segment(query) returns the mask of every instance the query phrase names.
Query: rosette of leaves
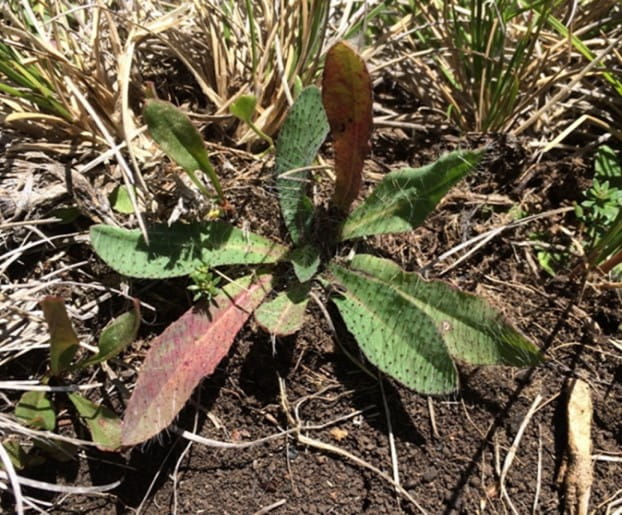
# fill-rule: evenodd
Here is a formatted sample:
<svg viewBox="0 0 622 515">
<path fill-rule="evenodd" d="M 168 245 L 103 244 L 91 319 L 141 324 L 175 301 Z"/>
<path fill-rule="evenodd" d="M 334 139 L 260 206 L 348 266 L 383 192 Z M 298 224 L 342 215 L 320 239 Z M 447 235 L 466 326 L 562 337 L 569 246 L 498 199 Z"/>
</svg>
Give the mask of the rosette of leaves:
<svg viewBox="0 0 622 515">
<path fill-rule="evenodd" d="M 368 360 L 385 373 L 414 390 L 426 394 L 445 394 L 458 388 L 457 364 L 529 366 L 540 362 L 539 350 L 483 300 L 439 282 L 429 282 L 388 260 L 361 253 L 349 259 L 338 258 L 352 248 L 352 240 L 368 236 L 409 231 L 420 225 L 449 189 L 479 164 L 485 151 L 456 151 L 423 168 L 404 168 L 387 174 L 371 194 L 351 211 L 351 205 L 358 196 L 364 159 L 367 154 L 372 127 L 371 81 L 364 62 L 348 44 L 339 41 L 327 54 L 322 89 L 312 86 L 303 90 L 290 110 L 278 135 L 274 175 L 282 213 L 292 243 L 290 248 L 242 231 L 222 220 L 154 227 L 149 233 L 149 246 L 138 231 L 99 225 L 91 228 L 91 241 L 98 255 L 117 271 L 127 276 L 159 278 L 187 275 L 202 266 L 217 267 L 242 264 L 255 267 L 256 271 L 225 286 L 207 305 L 193 307 L 151 344 L 123 421 L 122 442 L 126 445 L 136 444 L 155 435 L 171 422 L 202 378 L 211 374 L 252 312 L 259 325 L 279 337 L 297 332 L 302 326 L 311 288 L 328 286 L 329 296 Z M 311 177 L 308 169 L 331 128 L 335 153 L 336 184 L 332 202 L 343 218 L 335 227 L 319 217 L 307 192 Z M 289 284 L 281 291 L 272 292 L 276 270 L 272 264 L 290 262 Z"/>
</svg>

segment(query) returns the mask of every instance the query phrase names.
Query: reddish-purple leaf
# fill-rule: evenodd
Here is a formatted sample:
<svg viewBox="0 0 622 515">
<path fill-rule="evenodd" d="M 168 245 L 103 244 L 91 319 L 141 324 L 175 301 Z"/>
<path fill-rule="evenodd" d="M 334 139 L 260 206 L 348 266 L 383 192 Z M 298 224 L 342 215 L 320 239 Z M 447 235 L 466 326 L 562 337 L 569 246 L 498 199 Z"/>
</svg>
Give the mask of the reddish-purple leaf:
<svg viewBox="0 0 622 515">
<path fill-rule="evenodd" d="M 122 445 L 133 445 L 147 440 L 169 425 L 184 405 L 201 379 L 211 374 L 228 352 L 237 334 L 255 308 L 260 304 L 272 287 L 271 276 L 266 274 L 254 280 L 252 276 L 248 276 L 226 286 L 220 294 L 215 297 L 207 308 L 193 307 L 154 340 L 146 357 L 133 393 L 129 401 L 122 425 Z"/>
<path fill-rule="evenodd" d="M 40 303 L 45 319 L 47 323 L 50 336 L 50 366 L 52 375 L 58 375 L 68 368 L 74 355 L 78 348 L 79 341 L 68 315 L 62 298 L 53 296 L 47 296 Z"/>
<path fill-rule="evenodd" d="M 364 61 L 349 44 L 342 41 L 332 46 L 327 53 L 323 75 L 322 88 L 322 99 L 332 133 L 335 158 L 336 183 L 333 198 L 334 203 L 346 212 L 360 191 L 361 177 L 364 160 L 368 152 L 372 128 L 372 95 L 371 80 Z"/>
</svg>

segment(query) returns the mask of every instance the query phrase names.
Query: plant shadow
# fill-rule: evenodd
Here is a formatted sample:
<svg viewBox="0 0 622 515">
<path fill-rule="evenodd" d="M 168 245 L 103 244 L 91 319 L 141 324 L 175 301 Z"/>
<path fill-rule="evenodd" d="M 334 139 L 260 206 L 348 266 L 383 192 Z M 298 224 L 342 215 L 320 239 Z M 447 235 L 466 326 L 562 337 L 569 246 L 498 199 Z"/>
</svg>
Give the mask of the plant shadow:
<svg viewBox="0 0 622 515">
<path fill-rule="evenodd" d="M 124 512 L 128 509 L 136 509 L 145 502 L 152 502 L 154 492 L 158 491 L 169 479 L 169 475 L 173 472 L 186 446 L 187 442 L 183 437 L 166 430 L 142 445 L 133 447 L 130 451 L 126 463 L 123 467 L 128 470 L 121 484 L 113 491 L 117 499 L 116 507 L 118 512 Z M 175 426 L 183 430 L 199 433 L 206 420 L 206 414 L 216 401 L 227 379 L 227 366 L 230 358 L 226 357 L 211 376 L 203 381 L 193 394 L 193 399 L 199 398 L 201 409 L 197 409 L 194 402 L 189 402 L 181 411 L 174 421 Z M 100 466 L 95 471 L 92 467 L 91 472 L 94 481 L 100 477 L 106 477 L 110 482 L 111 472 L 110 467 Z M 150 475 L 144 471 L 153 471 Z"/>
</svg>

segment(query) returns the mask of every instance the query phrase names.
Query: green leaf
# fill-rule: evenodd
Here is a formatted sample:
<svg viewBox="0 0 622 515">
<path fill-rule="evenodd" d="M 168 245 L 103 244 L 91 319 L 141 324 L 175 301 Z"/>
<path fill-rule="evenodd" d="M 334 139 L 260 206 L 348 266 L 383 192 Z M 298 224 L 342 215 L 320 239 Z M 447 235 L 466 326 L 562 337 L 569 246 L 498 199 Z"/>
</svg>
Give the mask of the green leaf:
<svg viewBox="0 0 622 515">
<path fill-rule="evenodd" d="M 25 468 L 28 464 L 28 456 L 26 452 L 17 440 L 5 440 L 2 444 L 10 458 L 11 462 L 16 469 L 21 470 Z"/>
<path fill-rule="evenodd" d="M 76 393 L 68 393 L 68 397 L 87 426 L 91 434 L 92 439 L 99 449 L 107 451 L 113 451 L 118 449 L 121 444 L 121 420 L 114 412 L 105 406 L 96 404 Z"/>
<path fill-rule="evenodd" d="M 148 247 L 139 230 L 127 230 L 104 225 L 92 226 L 90 232 L 91 242 L 96 252 L 108 265 L 121 274 L 139 278 L 165 278 L 186 275 L 204 265 L 215 267 L 220 265 L 273 263 L 284 257 L 287 251 L 285 247 L 259 236 L 244 232 L 224 222 L 215 221 L 189 224 L 158 225 L 148 230 L 150 243 Z"/>
<path fill-rule="evenodd" d="M 169 157 L 183 168 L 197 186 L 205 195 L 209 195 L 205 188 L 197 179 L 194 172 L 199 169 L 206 173 L 223 201 L 224 197 L 219 180 L 209 159 L 202 137 L 187 116 L 171 103 L 156 99 L 148 99 L 143 110 L 143 115 L 152 137 Z"/>
<path fill-rule="evenodd" d="M 304 322 L 304 315 L 309 299 L 308 295 L 309 291 L 309 285 L 302 284 L 298 284 L 291 287 L 285 292 L 278 294 L 274 299 L 259 306 L 255 312 L 255 319 L 262 328 L 272 334 L 279 336 L 285 336 L 293 334 L 301 328 Z"/>
<path fill-rule="evenodd" d="M 615 151 L 610 147 L 606 145 L 601 145 L 598 149 L 595 160 L 594 169 L 595 167 L 595 176 L 602 178 L 609 178 L 613 184 L 620 186 L 620 181 L 622 181 L 622 167 L 618 159 Z"/>
<path fill-rule="evenodd" d="M 385 176 L 372 193 L 345 221 L 342 231 L 341 240 L 376 234 L 402 232 L 410 230 L 420 225 L 447 192 L 454 185 L 476 166 L 482 158 L 484 150 L 477 151 L 457 151 L 443 156 L 433 163 L 417 169 L 407 168 L 392 172 Z"/>
<path fill-rule="evenodd" d="M 331 298 L 336 305 L 348 329 L 354 336 L 367 359 L 385 373 L 418 392 L 429 394 L 441 394 L 451 392 L 457 388 L 457 375 L 455 367 L 440 335 L 422 311 L 402 296 L 393 288 L 388 288 L 383 284 L 368 280 L 365 274 L 334 264 L 329 267 L 339 283 L 347 289 L 342 296 Z"/>
<path fill-rule="evenodd" d="M 170 424 L 189 398 L 201 379 L 211 374 L 228 352 L 237 334 L 253 311 L 262 301 L 272 288 L 272 277 L 266 274 L 258 277 L 248 276 L 238 279 L 224 287 L 222 293 L 214 297 L 209 304 L 192 308 L 170 326 L 152 342 L 142 367 L 133 393 L 128 403 L 122 426 L 122 445 L 133 445 L 149 439 Z"/>
<path fill-rule="evenodd" d="M 85 367 L 105 361 L 117 355 L 136 339 L 140 323 L 140 304 L 135 298 L 133 302 L 135 308 L 131 311 L 123 314 L 113 320 L 105 327 L 100 336 L 98 350 L 97 354 L 87 358 L 75 366 L 76 369 Z"/>
<path fill-rule="evenodd" d="M 503 319 L 502 315 L 478 297 L 458 291 L 441 282 L 427 282 L 416 274 L 405 272 L 391 261 L 368 255 L 359 255 L 354 258 L 349 268 L 332 264 L 331 269 L 337 280 L 347 289 L 343 297 L 334 299 L 349 329 L 354 335 L 369 360 L 385 372 L 410 387 L 423 393 L 446 393 L 458 387 L 452 358 L 462 362 L 477 365 L 503 365 L 526 366 L 535 365 L 541 361 L 541 354 L 537 348 Z"/>
<path fill-rule="evenodd" d="M 231 114 L 237 118 L 247 123 L 251 120 L 256 107 L 257 98 L 253 95 L 241 95 L 237 100 L 230 105 L 230 110 Z"/>
<path fill-rule="evenodd" d="M 282 215 L 293 242 L 297 245 L 302 241 L 309 230 L 312 221 L 313 207 L 310 199 L 306 196 L 310 175 L 309 171 L 291 171 L 310 166 L 326 136 L 329 128 L 319 89 L 313 85 L 304 89 L 291 108 L 280 130 L 276 148 L 276 158 L 275 173 Z"/>
<path fill-rule="evenodd" d="M 125 185 L 118 185 L 113 191 L 110 195 L 109 200 L 113 209 L 120 213 L 126 214 L 130 214 L 134 213 L 134 208 L 131 201 L 130 196 L 128 189 Z"/>
<path fill-rule="evenodd" d="M 320 256 L 318 250 L 311 245 L 305 245 L 305 246 L 297 248 L 291 251 L 288 257 L 291 261 L 297 278 L 302 283 L 309 281 L 316 273 L 320 264 Z"/>
<path fill-rule="evenodd" d="M 50 336 L 50 367 L 53 375 L 58 375 L 69 368 L 72 360 L 78 348 L 79 342 L 67 313 L 63 299 L 59 297 L 47 296 L 40 303 L 47 323 Z"/>
<path fill-rule="evenodd" d="M 15 415 L 26 422 L 30 427 L 40 429 L 51 431 L 56 427 L 56 416 L 54 408 L 51 402 L 46 396 L 46 392 L 38 391 L 28 391 L 22 395 L 15 409 Z"/>
</svg>

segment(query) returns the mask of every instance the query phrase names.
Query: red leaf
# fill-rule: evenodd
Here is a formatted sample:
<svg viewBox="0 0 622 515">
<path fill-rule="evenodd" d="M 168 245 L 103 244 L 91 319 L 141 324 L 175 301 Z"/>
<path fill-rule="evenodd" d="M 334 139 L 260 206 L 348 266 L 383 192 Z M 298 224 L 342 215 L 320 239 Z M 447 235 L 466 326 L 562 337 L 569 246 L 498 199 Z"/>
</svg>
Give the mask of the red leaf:
<svg viewBox="0 0 622 515">
<path fill-rule="evenodd" d="M 372 127 L 372 95 L 371 80 L 364 61 L 349 44 L 342 41 L 337 43 L 328 51 L 323 75 L 322 98 L 332 132 L 335 157 L 336 184 L 333 199 L 334 203 L 346 212 L 360 191 L 361 177 L 364 159 L 369 151 L 369 143 Z"/>
<path fill-rule="evenodd" d="M 252 312 L 263 300 L 271 288 L 271 275 L 262 275 L 254 283 L 250 275 L 226 286 L 221 293 L 213 299 L 208 309 L 192 308 L 183 315 L 154 340 L 147 355 L 134 391 L 129 401 L 122 427 L 122 445 L 133 445 L 147 440 L 169 425 L 184 405 L 201 379 L 211 374 L 229 350 L 237 334 Z"/>
</svg>

